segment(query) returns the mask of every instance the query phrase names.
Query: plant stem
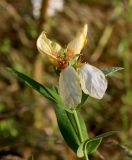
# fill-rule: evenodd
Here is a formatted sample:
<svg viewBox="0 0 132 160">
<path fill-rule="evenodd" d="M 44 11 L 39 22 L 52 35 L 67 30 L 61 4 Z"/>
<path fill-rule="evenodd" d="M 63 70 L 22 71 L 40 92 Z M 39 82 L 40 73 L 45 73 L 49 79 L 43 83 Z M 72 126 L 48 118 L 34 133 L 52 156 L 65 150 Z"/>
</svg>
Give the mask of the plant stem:
<svg viewBox="0 0 132 160">
<path fill-rule="evenodd" d="M 76 109 L 75 111 L 74 109 L 73 113 L 76 124 L 79 136 L 80 140 L 80 144 L 81 143 L 85 140 L 84 139 L 81 128 L 78 116 Z M 84 151 L 84 154 L 85 160 L 89 160 L 87 153 Z"/>
<path fill-rule="evenodd" d="M 75 109 L 73 112 L 76 124 L 78 132 L 80 139 L 81 144 L 83 141 L 84 141 L 82 133 L 81 128 L 78 117 L 77 112 Z"/>
<path fill-rule="evenodd" d="M 84 154 L 85 160 L 89 160 L 88 155 L 86 151 L 84 151 Z"/>
</svg>

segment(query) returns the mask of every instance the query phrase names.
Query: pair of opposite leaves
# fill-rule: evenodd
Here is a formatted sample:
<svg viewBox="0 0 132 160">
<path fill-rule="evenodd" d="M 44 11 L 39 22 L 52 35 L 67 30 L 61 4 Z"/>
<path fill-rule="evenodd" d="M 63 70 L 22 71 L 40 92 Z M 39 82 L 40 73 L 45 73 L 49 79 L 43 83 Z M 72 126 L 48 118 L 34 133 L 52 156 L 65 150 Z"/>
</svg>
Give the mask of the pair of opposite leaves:
<svg viewBox="0 0 132 160">
<path fill-rule="evenodd" d="M 76 57 L 76 55 L 80 54 L 80 53 L 86 42 L 87 32 L 87 24 L 85 24 L 83 28 L 79 31 L 74 39 L 68 44 L 66 49 L 65 50 L 57 43 L 50 40 L 46 37 L 45 32 L 42 32 L 37 41 L 37 47 L 40 53 L 47 55 L 47 56 L 53 63 L 55 65 L 60 68 L 61 71 L 59 79 L 59 93 L 65 105 L 73 109 L 80 103 L 81 103 L 82 95 L 82 91 L 92 97 L 99 99 L 101 99 L 105 93 L 105 92 L 107 88 L 107 81 L 103 72 L 97 68 L 89 64 L 83 63 L 85 64 L 82 63 L 78 65 L 73 66 L 69 63 Z M 75 58 L 76 62 L 77 64 L 77 58 L 76 60 Z"/>
</svg>

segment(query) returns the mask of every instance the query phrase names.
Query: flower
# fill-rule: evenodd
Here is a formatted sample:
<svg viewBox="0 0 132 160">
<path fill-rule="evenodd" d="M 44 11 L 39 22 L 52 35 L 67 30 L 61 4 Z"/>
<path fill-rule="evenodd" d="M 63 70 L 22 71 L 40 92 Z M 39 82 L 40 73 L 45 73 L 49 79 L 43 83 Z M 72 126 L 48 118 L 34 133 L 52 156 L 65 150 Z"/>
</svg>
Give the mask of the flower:
<svg viewBox="0 0 132 160">
<path fill-rule="evenodd" d="M 49 57 L 52 61 L 61 71 L 59 79 L 59 90 L 60 96 L 66 106 L 73 109 L 77 107 L 80 102 L 81 104 L 82 95 L 82 91 L 86 94 L 97 99 L 101 99 L 104 95 L 107 88 L 107 81 L 103 72 L 97 68 L 87 63 L 82 63 L 79 65 L 77 65 L 78 61 L 78 55 L 79 55 L 87 40 L 87 32 L 88 28 L 86 24 L 85 24 L 83 28 L 79 31 L 74 39 L 68 44 L 66 49 L 63 49 L 58 43 L 51 41 L 46 37 L 45 32 L 42 32 L 37 41 L 37 47 L 41 54 L 42 53 L 43 53 Z M 75 58 L 75 63 L 71 63 Z"/>
<path fill-rule="evenodd" d="M 68 44 L 66 49 L 64 49 L 57 43 L 48 39 L 46 36 L 45 32 L 43 31 L 40 35 L 37 40 L 37 47 L 40 53 L 41 53 L 47 56 L 53 64 L 57 66 L 58 68 L 63 69 L 67 66 L 68 66 L 70 61 L 78 54 L 79 55 L 81 50 L 83 47 L 86 41 L 87 29 L 87 25 L 85 24 L 83 28 L 79 31 L 74 39 Z"/>
</svg>

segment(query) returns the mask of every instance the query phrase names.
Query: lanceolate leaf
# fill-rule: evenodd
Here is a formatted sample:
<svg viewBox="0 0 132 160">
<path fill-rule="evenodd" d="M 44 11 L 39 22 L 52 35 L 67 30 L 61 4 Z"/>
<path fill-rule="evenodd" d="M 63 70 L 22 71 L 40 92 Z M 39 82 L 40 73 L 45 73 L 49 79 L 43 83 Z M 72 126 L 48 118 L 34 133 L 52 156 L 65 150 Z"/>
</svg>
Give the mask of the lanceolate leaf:
<svg viewBox="0 0 132 160">
<path fill-rule="evenodd" d="M 87 155 L 91 154 L 96 151 L 100 144 L 102 140 L 102 138 L 97 138 L 99 139 L 93 139 L 89 140 L 89 139 L 82 143 L 79 147 L 77 151 L 77 156 L 81 158 L 84 157 L 84 153 L 89 154 Z"/>
<path fill-rule="evenodd" d="M 22 73 L 19 72 L 12 68 L 8 69 L 19 78 L 24 81 L 27 85 L 34 89 L 47 98 L 52 101 L 58 104 L 59 103 L 61 107 L 62 107 L 69 112 L 72 112 L 69 108 L 64 105 L 60 97 L 56 92 L 56 91 L 53 90 L 49 88 L 42 85 L 34 80 L 27 76 Z"/>
<path fill-rule="evenodd" d="M 86 126 L 83 118 L 82 119 L 82 115 L 78 112 L 77 111 L 78 116 L 81 129 L 83 136 L 84 141 L 88 139 L 88 134 Z"/>
<path fill-rule="evenodd" d="M 106 132 L 95 137 L 94 138 L 94 139 L 103 138 L 111 136 L 118 133 L 118 131 L 108 131 L 110 132 Z M 93 138 L 92 138 L 92 139 L 93 139 Z"/>
<path fill-rule="evenodd" d="M 85 142 L 85 146 L 84 150 L 87 154 L 91 154 L 96 151 L 100 144 L 102 140 L 102 138 L 97 138 L 99 139 L 94 139 L 90 141 L 89 140 L 86 144 Z"/>
<path fill-rule="evenodd" d="M 76 152 L 78 147 L 79 147 L 80 143 L 80 142 L 76 128 L 76 125 L 75 120 L 72 113 L 69 113 L 73 111 L 67 109 L 62 102 L 57 92 L 57 88 L 55 89 L 50 89 L 46 87 L 45 87 L 24 74 L 17 71 L 13 69 L 10 69 L 12 73 L 13 73 L 22 80 L 29 86 L 37 91 L 41 94 L 46 97 L 50 100 L 56 103 L 55 111 L 57 118 L 59 127 L 62 134 L 64 138 L 70 147 Z M 79 119 L 84 140 L 88 139 L 87 131 L 84 120 L 78 112 Z M 66 111 L 67 110 L 69 111 Z"/>
<path fill-rule="evenodd" d="M 79 141 L 79 137 L 78 137 L 76 132 L 74 128 L 74 124 L 73 123 L 75 122 L 72 123 L 69 117 L 69 114 L 71 113 L 69 113 L 63 109 L 60 107 L 62 106 L 56 105 L 55 110 L 56 115 L 59 128 L 63 137 L 67 143 L 70 148 L 74 151 L 76 152 L 78 147 L 80 143 Z"/>
<path fill-rule="evenodd" d="M 58 105 L 60 104 L 56 105 L 55 110 L 56 115 L 59 127 L 60 130 L 62 135 L 69 146 L 72 150 L 76 153 L 76 152 L 78 148 L 81 143 L 78 136 L 78 132 L 76 128 L 76 125 L 75 120 L 73 114 L 68 112 L 61 107 Z M 83 135 L 84 140 L 88 139 L 87 131 L 84 120 L 83 119 L 79 113 L 78 114 L 79 120 L 81 128 Z"/>
<path fill-rule="evenodd" d="M 51 92 L 53 91 L 43 86 L 39 83 L 35 81 L 29 77 L 25 75 L 24 74 L 19 72 L 12 68 L 10 68 L 10 71 L 14 74 L 19 78 L 24 81 L 27 85 L 36 90 L 50 100 L 54 101 L 54 99 Z"/>
<path fill-rule="evenodd" d="M 84 157 L 84 153 L 90 154 L 96 151 L 100 144 L 103 138 L 110 136 L 117 133 L 117 131 L 109 131 L 111 132 L 107 132 L 99 135 L 93 138 L 88 139 L 82 143 L 81 144 L 78 149 L 77 152 L 77 156 L 80 157 Z"/>
<path fill-rule="evenodd" d="M 105 75 L 106 76 L 110 76 L 116 72 L 124 69 L 121 67 L 109 67 L 111 68 L 107 68 L 101 69 Z"/>
</svg>

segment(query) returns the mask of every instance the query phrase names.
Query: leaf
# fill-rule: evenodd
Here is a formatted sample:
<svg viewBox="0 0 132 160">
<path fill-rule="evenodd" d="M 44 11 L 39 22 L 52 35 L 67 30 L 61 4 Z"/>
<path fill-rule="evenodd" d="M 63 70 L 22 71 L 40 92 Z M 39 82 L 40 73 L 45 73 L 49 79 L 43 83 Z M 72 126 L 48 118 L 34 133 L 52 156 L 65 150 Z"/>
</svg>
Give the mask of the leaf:
<svg viewBox="0 0 132 160">
<path fill-rule="evenodd" d="M 102 140 L 102 138 L 98 138 L 100 139 L 94 139 L 90 141 L 85 144 L 85 151 L 88 155 L 91 154 L 96 151 L 100 144 Z"/>
<path fill-rule="evenodd" d="M 80 158 L 84 157 L 84 153 L 89 154 L 87 155 L 91 154 L 96 151 L 100 144 L 102 140 L 102 138 L 97 138 L 99 139 L 93 139 L 89 140 L 89 139 L 82 143 L 79 147 L 77 151 L 77 156 Z"/>
<path fill-rule="evenodd" d="M 8 69 L 19 78 L 24 81 L 27 85 L 36 90 L 50 100 L 54 101 L 54 99 L 52 95 L 52 93 L 53 91 L 43 86 L 39 83 L 35 81 L 29 77 L 25 75 L 24 74 L 19 72 L 12 68 Z"/>
<path fill-rule="evenodd" d="M 125 68 L 119 67 L 109 67 L 111 68 L 107 68 L 101 69 L 105 75 L 106 76 L 110 76 L 116 72 L 124 69 Z"/>
<path fill-rule="evenodd" d="M 110 136 L 117 133 L 117 131 L 109 131 L 111 132 L 107 132 L 99 135 L 93 138 L 88 139 L 82 143 L 81 144 L 78 149 L 77 152 L 77 156 L 81 158 L 82 157 L 84 157 L 84 152 L 87 152 L 85 153 L 90 154 L 96 151 L 100 144 L 103 138 Z"/>
<path fill-rule="evenodd" d="M 59 127 L 64 138 L 71 148 L 76 152 L 77 149 L 80 143 L 79 140 L 77 132 L 75 129 L 75 123 L 74 118 L 72 113 L 68 113 L 73 111 L 69 110 L 71 111 L 68 110 L 67 109 L 62 102 L 57 92 L 57 88 L 55 86 L 54 89 L 50 89 L 46 87 L 45 87 L 24 74 L 17 71 L 13 69 L 10 69 L 12 73 L 13 73 L 18 77 L 25 82 L 26 82 L 27 85 L 36 90 L 41 94 L 43 95 L 57 104 L 55 108 L 55 112 L 57 117 Z M 84 138 L 86 139 L 88 138 L 87 133 L 86 127 L 84 122 L 81 116 L 78 112 L 79 118 L 79 120 L 81 124 L 81 128 L 83 132 Z M 64 110 L 65 108 L 66 110 Z"/>
<path fill-rule="evenodd" d="M 81 143 L 77 150 L 77 157 L 81 158 L 84 157 L 84 145 L 86 141 L 82 143 Z"/>
<path fill-rule="evenodd" d="M 86 125 L 83 118 L 79 112 L 77 112 L 80 125 L 83 137 L 84 141 L 87 139 L 88 139 L 88 134 L 87 130 Z"/>
<path fill-rule="evenodd" d="M 106 132 L 95 137 L 94 138 L 94 139 L 98 138 L 96 139 L 100 138 L 104 138 L 110 136 L 111 136 L 118 133 L 118 131 L 108 131 L 110 132 Z"/>
<path fill-rule="evenodd" d="M 42 85 L 29 77 L 24 74 L 19 72 L 12 68 L 9 68 L 9 70 L 19 78 L 25 82 L 28 86 L 34 89 L 47 98 L 52 101 L 56 103 L 59 103 L 61 107 L 62 107 L 69 112 L 72 112 L 69 108 L 64 105 L 60 97 L 56 92 L 56 91 L 53 90 L 49 88 Z"/>
<path fill-rule="evenodd" d="M 78 136 L 78 132 L 76 128 L 76 125 L 75 120 L 73 114 L 68 112 L 61 107 L 60 107 L 59 103 L 57 106 L 56 104 L 55 111 L 56 115 L 60 131 L 66 142 L 72 150 L 76 153 L 77 150 L 80 144 L 80 141 Z M 79 120 L 81 128 L 83 135 L 84 140 L 88 139 L 87 131 L 84 120 L 83 119 L 79 113 L 78 114 Z"/>
<path fill-rule="evenodd" d="M 63 109 L 58 105 L 56 105 L 55 110 L 56 115 L 59 128 L 62 135 L 65 140 L 70 148 L 74 151 L 76 151 L 78 147 L 80 142 L 79 141 L 79 136 L 78 138 L 77 134 L 74 129 L 73 124 L 72 124 L 70 119 L 69 116 L 70 113 L 69 113 Z"/>
</svg>

